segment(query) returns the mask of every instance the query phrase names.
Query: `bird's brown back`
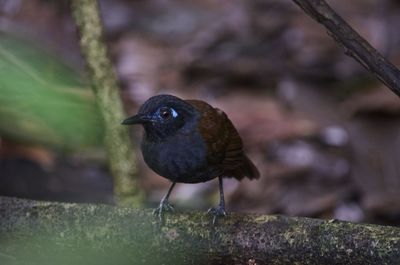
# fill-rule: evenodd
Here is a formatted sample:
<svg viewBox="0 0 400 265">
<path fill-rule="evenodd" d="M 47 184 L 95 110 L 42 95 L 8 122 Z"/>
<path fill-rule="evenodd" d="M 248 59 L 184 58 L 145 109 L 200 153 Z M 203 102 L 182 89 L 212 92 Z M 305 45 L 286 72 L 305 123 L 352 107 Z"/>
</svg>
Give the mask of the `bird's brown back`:
<svg viewBox="0 0 400 265">
<path fill-rule="evenodd" d="M 250 179 L 257 179 L 260 175 L 258 170 L 248 157 L 244 154 L 242 140 L 236 129 L 225 113 L 219 109 L 213 107 L 205 102 L 198 100 L 184 100 L 188 103 L 195 107 L 202 115 L 199 121 L 199 131 L 207 145 L 208 152 L 207 156 L 210 163 L 219 166 L 223 173 L 221 174 L 225 177 L 233 177 L 240 180 L 246 177 Z"/>
</svg>

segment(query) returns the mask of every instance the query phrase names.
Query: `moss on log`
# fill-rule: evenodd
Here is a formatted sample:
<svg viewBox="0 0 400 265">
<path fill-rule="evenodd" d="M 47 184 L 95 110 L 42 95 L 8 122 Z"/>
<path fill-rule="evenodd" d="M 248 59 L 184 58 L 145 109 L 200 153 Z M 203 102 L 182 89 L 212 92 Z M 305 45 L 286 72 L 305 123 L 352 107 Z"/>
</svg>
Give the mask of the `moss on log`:
<svg viewBox="0 0 400 265">
<path fill-rule="evenodd" d="M 0 197 L 0 264 L 260 264 L 400 264 L 400 228 L 393 227 L 351 223 L 333 220 L 322 220 L 306 218 L 292 218 L 281 216 L 271 216 L 251 214 L 230 214 L 213 229 L 209 216 L 202 212 L 191 212 L 168 214 L 164 225 L 160 226 L 150 209 L 117 208 L 113 206 L 30 201 L 21 199 Z"/>
</svg>

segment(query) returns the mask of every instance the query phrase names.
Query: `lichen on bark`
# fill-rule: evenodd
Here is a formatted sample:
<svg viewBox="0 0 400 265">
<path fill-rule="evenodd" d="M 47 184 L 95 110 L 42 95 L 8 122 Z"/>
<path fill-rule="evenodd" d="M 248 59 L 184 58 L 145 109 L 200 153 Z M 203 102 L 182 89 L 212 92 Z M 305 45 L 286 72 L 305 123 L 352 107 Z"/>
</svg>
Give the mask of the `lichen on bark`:
<svg viewBox="0 0 400 265">
<path fill-rule="evenodd" d="M 247 264 L 249 260 L 254 260 L 259 264 L 400 264 L 400 228 L 365 224 L 357 224 L 333 220 L 323 220 L 317 219 L 230 213 L 225 219 L 220 220 L 216 227 L 211 226 L 211 218 L 204 212 L 189 212 L 170 214 L 166 216 L 165 224 L 160 225 L 150 209 L 133 209 L 99 205 L 40 202 L 4 197 L 0 197 L 0 263 L 5 264 L 11 260 L 13 264 L 53 264 L 86 264 L 90 263 L 111 264 Z"/>
<path fill-rule="evenodd" d="M 80 34 L 80 44 L 82 53 L 85 59 L 98 105 L 103 118 L 105 130 L 105 137 L 104 142 L 106 147 L 109 165 L 113 176 L 114 191 L 118 204 L 138 206 L 142 204 L 144 197 L 135 178 L 136 168 L 132 142 L 129 137 L 128 129 L 120 124 L 124 117 L 122 105 L 120 98 L 116 75 L 107 54 L 107 48 L 103 40 L 102 31 L 103 33 L 102 25 L 100 17 L 98 4 L 96 0 L 71 0 L 73 16 Z"/>
</svg>

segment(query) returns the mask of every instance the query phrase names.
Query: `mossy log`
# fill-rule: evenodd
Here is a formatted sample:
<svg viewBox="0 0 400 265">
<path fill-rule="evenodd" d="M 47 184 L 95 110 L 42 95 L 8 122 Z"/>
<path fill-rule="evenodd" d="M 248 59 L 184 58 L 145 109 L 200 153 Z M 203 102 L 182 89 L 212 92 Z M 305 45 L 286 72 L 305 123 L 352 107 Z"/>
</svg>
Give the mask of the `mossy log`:
<svg viewBox="0 0 400 265">
<path fill-rule="evenodd" d="M 231 213 L 214 227 L 211 224 L 211 219 L 205 212 L 190 212 L 167 214 L 164 225 L 160 225 L 150 209 L 122 208 L 104 205 L 77 204 L 33 201 L 13 198 L 0 197 L 0 264 L 227 264 L 396 264 L 400 264 L 400 228 L 365 224 L 357 224 L 334 220 L 321 220 L 317 219 Z"/>
</svg>

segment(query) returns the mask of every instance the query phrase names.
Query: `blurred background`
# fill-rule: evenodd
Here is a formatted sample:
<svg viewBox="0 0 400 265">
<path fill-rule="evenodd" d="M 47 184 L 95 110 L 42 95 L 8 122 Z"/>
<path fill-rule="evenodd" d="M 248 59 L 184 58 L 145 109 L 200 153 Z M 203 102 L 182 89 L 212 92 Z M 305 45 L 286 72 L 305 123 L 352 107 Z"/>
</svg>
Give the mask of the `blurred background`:
<svg viewBox="0 0 400 265">
<path fill-rule="evenodd" d="M 400 225 L 400 100 L 352 59 L 346 56 L 342 48 L 328 36 L 325 29 L 307 16 L 291 0 L 200 0 L 187 1 L 149 0 L 100 0 L 107 44 L 121 84 L 121 95 L 128 115 L 133 114 L 146 99 L 156 94 L 167 93 L 186 98 L 203 99 L 226 112 L 238 129 L 244 141 L 246 151 L 258 167 L 263 176 L 257 181 L 225 180 L 225 191 L 228 211 L 251 212 L 338 219 L 359 222 Z M 72 20 L 69 1 L 29 0 L 0 0 L 0 195 L 45 200 L 76 202 L 113 203 L 112 184 L 102 143 L 102 124 L 85 72 L 85 66 L 79 50 L 77 30 Z M 400 36 L 397 29 L 400 24 L 400 2 L 396 0 L 360 0 L 348 1 L 332 0 L 328 3 L 375 47 L 396 65 L 400 64 Z M 198 185 L 178 184 L 170 200 L 180 209 L 207 209 L 218 201 L 217 180 Z M 147 168 L 139 151 L 135 150 L 140 164 L 138 176 L 150 207 L 156 206 L 170 184 Z M 131 128 L 133 140 L 139 145 L 142 128 Z"/>
</svg>

